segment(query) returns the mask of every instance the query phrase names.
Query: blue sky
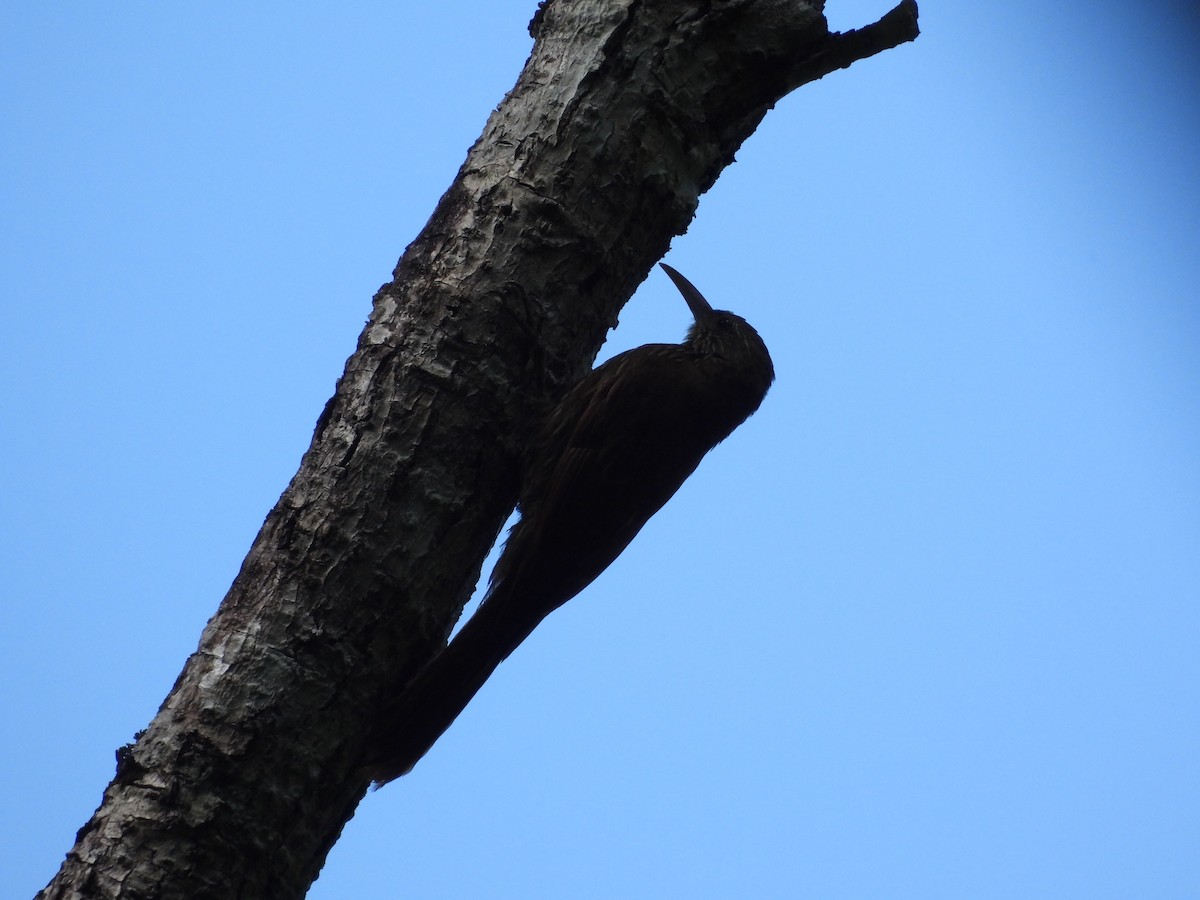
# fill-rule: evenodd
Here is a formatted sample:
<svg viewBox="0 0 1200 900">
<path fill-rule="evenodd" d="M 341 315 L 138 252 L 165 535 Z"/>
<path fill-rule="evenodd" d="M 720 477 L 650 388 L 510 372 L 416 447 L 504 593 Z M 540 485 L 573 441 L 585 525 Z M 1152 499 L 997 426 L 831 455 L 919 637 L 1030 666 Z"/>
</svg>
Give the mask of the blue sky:
<svg viewBox="0 0 1200 900">
<path fill-rule="evenodd" d="M 778 105 L 711 192 L 668 258 L 708 295 L 754 322 L 773 351 L 779 378 L 761 411 L 713 454 L 614 567 L 534 634 L 412 775 L 365 799 L 309 896 L 523 897 L 1164 898 L 1200 896 L 1200 364 L 1200 81 L 1195 56 L 1198 17 L 1184 4 L 971 4 L 924 0 L 921 39 L 803 89 Z M 0 845 L 0 894 L 28 897 L 50 879 L 113 772 L 113 751 L 153 716 L 301 455 L 379 286 L 423 223 L 526 57 L 532 3 L 460 3 L 345 7 L 10 4 L 3 12 L 0 271 L 9 298 L 0 310 L 4 551 L 0 784 L 11 831 Z M 688 312 L 665 277 L 654 272 L 629 304 L 604 353 L 683 336 Z M 829 1 L 831 24 L 846 29 L 878 17 L 886 3 Z"/>
</svg>

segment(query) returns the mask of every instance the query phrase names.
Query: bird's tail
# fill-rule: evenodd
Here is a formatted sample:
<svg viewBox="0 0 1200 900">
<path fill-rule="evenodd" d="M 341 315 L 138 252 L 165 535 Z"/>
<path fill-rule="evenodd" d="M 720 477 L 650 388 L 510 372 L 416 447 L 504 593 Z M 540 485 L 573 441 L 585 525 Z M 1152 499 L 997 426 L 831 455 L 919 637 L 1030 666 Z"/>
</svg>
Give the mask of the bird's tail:
<svg viewBox="0 0 1200 900">
<path fill-rule="evenodd" d="M 414 677 L 392 704 L 386 704 L 373 743 L 373 760 L 367 764 L 367 771 L 377 787 L 408 773 L 450 726 L 498 666 L 532 631 L 540 620 L 524 623 L 514 622 L 512 618 L 493 614 L 503 605 L 501 598 L 489 596 L 449 644 Z"/>
</svg>

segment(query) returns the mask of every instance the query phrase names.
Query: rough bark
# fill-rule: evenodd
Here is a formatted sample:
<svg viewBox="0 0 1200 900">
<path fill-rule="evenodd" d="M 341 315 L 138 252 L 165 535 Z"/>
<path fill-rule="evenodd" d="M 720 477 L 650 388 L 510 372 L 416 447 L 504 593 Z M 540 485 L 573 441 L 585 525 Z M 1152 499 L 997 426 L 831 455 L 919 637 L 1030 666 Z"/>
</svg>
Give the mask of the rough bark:
<svg viewBox="0 0 1200 900">
<path fill-rule="evenodd" d="M 829 34 L 819 3 L 767 0 L 688 3 L 677 0 L 556 0 L 542 4 L 531 27 L 536 43 L 515 87 L 491 117 L 450 188 L 374 300 L 373 313 L 323 414 L 301 468 L 268 516 L 235 581 L 155 718 L 134 744 L 119 750 L 116 774 L 55 879 L 39 896 L 58 898 L 283 898 L 303 896 L 368 785 L 359 765 L 375 709 L 442 645 L 477 579 L 482 561 L 515 500 L 516 457 L 540 408 L 587 369 L 619 309 L 696 211 L 698 201 L 778 98 L 805 83 L 917 36 L 916 5 L 907 0 L 874 25 L 846 34 Z"/>
</svg>

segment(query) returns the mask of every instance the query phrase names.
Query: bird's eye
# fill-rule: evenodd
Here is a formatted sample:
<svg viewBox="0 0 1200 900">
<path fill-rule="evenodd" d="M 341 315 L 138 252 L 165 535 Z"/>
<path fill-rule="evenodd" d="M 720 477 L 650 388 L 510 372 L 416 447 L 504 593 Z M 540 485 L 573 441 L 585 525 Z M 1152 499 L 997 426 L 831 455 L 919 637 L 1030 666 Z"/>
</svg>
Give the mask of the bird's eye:
<svg viewBox="0 0 1200 900">
<path fill-rule="evenodd" d="M 717 327 L 723 330 L 730 330 L 732 326 L 732 320 L 729 316 L 723 315 L 716 318 L 716 323 Z"/>
</svg>

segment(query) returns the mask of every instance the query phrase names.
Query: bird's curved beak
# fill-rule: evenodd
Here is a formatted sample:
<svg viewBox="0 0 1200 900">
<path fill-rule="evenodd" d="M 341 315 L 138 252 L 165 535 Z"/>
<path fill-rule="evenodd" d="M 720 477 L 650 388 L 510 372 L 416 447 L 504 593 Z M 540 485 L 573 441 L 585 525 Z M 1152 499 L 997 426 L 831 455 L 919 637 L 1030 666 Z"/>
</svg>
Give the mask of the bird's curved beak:
<svg viewBox="0 0 1200 900">
<path fill-rule="evenodd" d="M 700 322 L 712 316 L 713 308 L 694 285 L 685 277 L 672 267 L 664 263 L 659 263 L 660 267 L 666 272 L 682 295 L 689 307 L 696 321 Z"/>
</svg>

